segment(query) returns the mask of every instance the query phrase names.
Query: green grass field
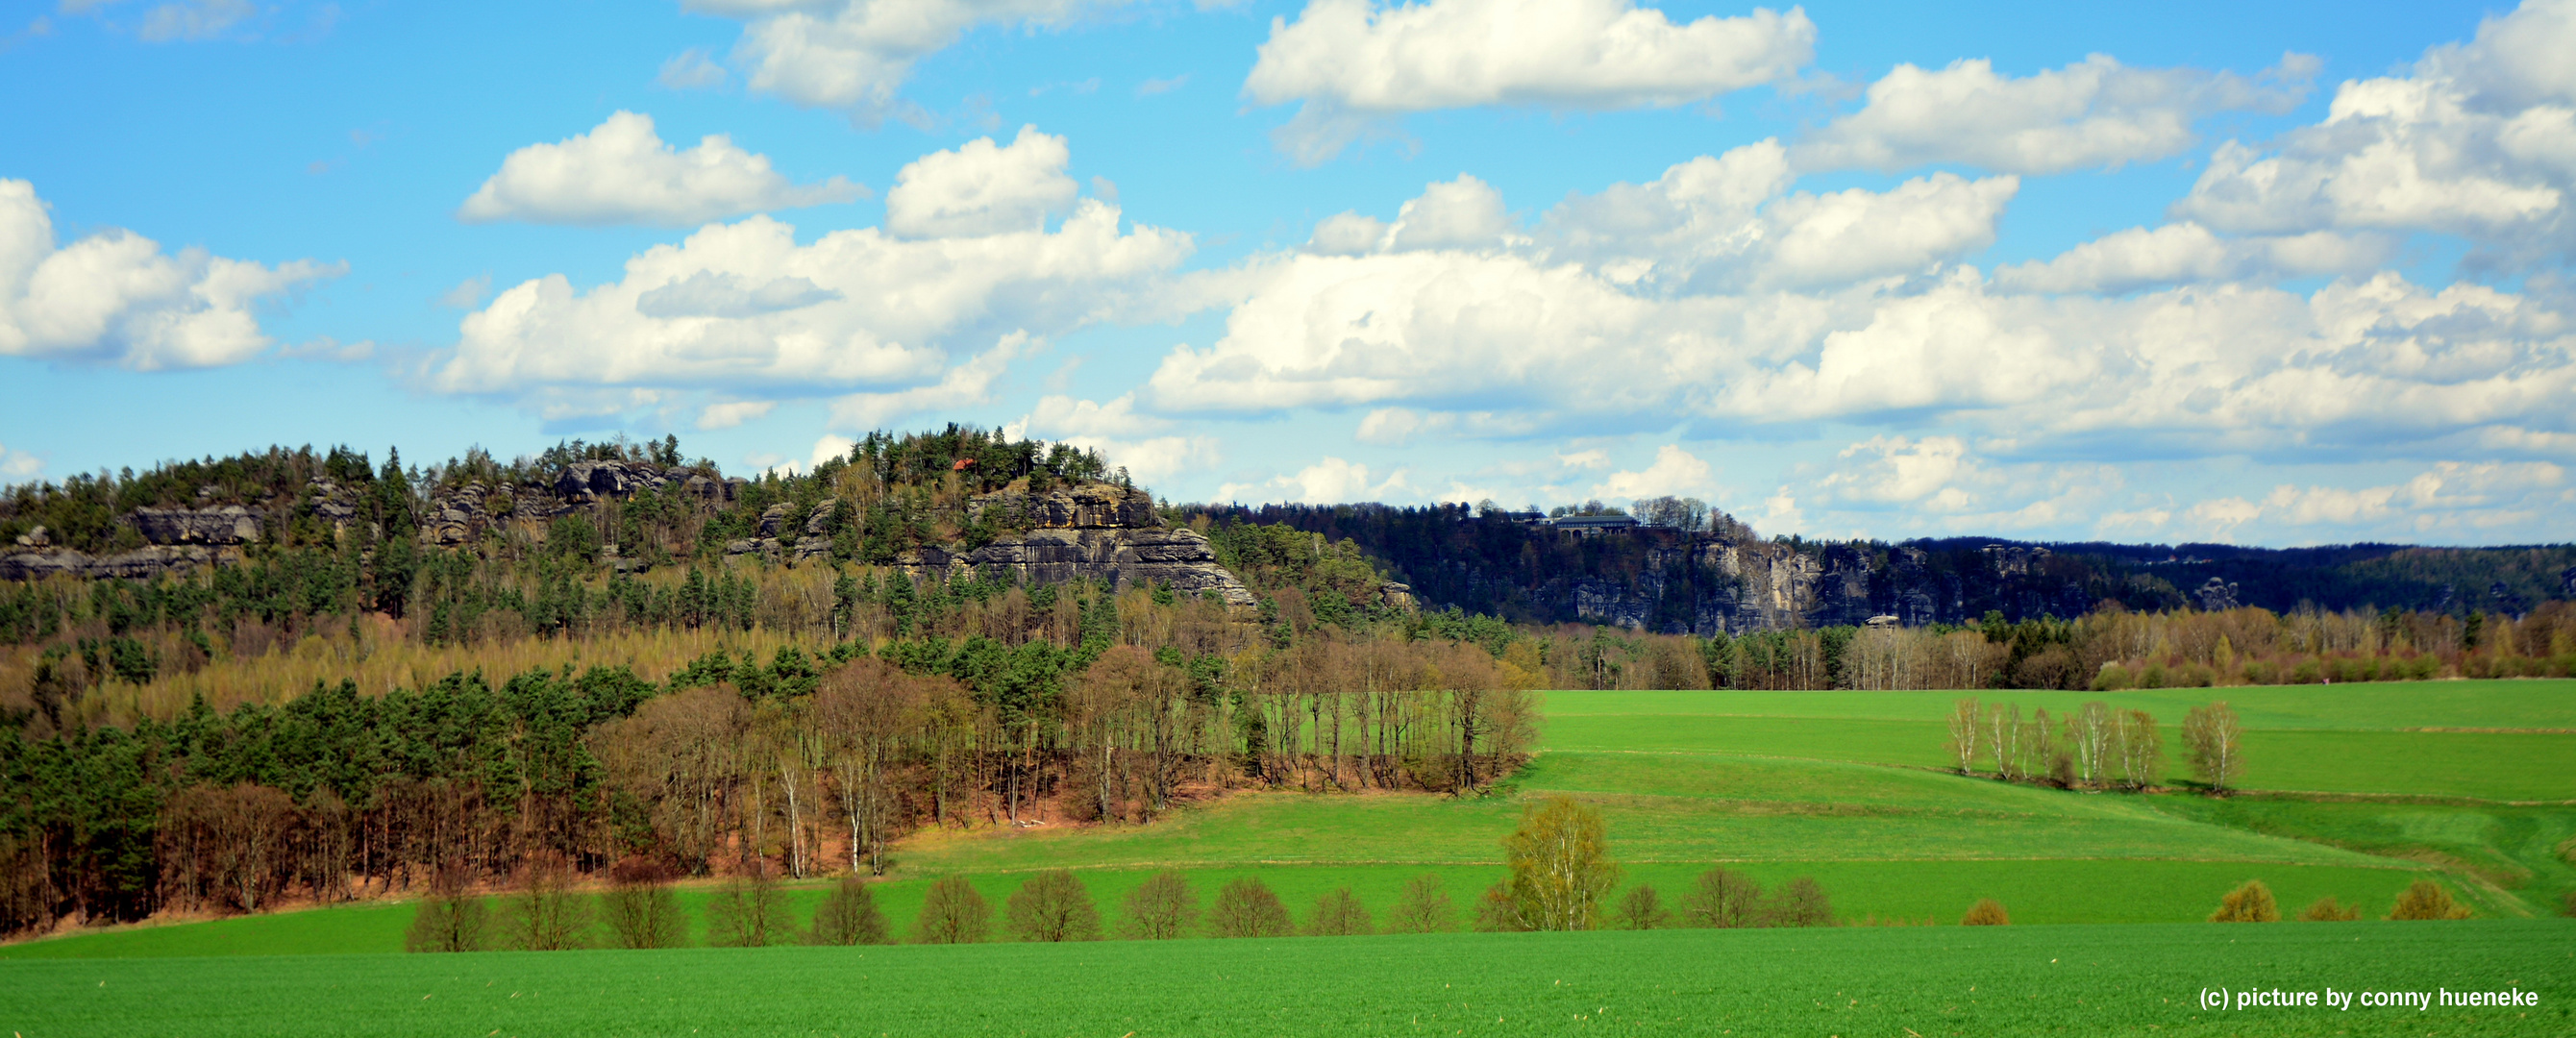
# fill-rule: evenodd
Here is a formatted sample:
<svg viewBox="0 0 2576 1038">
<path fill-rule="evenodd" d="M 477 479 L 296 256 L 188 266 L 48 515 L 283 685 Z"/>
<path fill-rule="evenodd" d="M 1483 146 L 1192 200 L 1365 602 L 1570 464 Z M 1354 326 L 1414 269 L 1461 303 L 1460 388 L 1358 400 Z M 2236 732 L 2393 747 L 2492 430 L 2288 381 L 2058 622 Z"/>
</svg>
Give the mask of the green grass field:
<svg viewBox="0 0 2576 1038">
<path fill-rule="evenodd" d="M 2146 709 L 2164 723 L 2170 775 L 2185 779 L 2179 722 L 2190 707 L 2225 698 L 2247 727 L 2245 788 L 2576 803 L 2576 680 L 2419 682 L 2085 693 L 1985 692 L 1982 698 L 2063 714 L 2097 698 L 2119 709 Z M 1696 752 L 1949 768 L 1947 717 L 1960 692 L 1559 692 L 1547 693 L 1546 747 L 1550 750 L 1671 754 Z"/>
<path fill-rule="evenodd" d="M 1181 868 L 1205 901 L 1230 878 L 1258 875 L 1302 921 L 1319 895 L 1346 886 L 1382 917 L 1407 879 L 1436 871 L 1464 921 L 1482 888 L 1502 875 L 1499 842 L 1534 798 L 1569 794 L 1601 809 L 1628 884 L 1651 883 L 1673 898 L 1714 862 L 1774 884 L 1805 874 L 1822 882 L 1840 918 L 1941 922 L 1940 928 L 1436 936 L 1034 947 L 697 950 L 421 957 L 396 953 L 411 907 L 385 903 L 93 932 L 0 947 L 0 1025 L 20 1033 L 297 1033 L 263 1026 L 297 999 L 380 1008 L 310 1021 L 311 1033 L 716 1033 L 1568 1033 L 1606 1028 L 1662 1033 L 1979 1034 L 2051 1033 L 2226 1034 L 2572 1034 L 2564 1014 L 2299 1012 L 2197 1015 L 2189 999 L 2221 974 L 2250 984 L 2533 986 L 2576 997 L 2576 922 L 2551 918 L 2575 883 L 2576 681 L 2520 681 L 2176 690 L 2098 696 L 2175 721 L 2189 705 L 2225 694 L 2249 726 L 2247 788 L 2295 791 L 2231 796 L 2077 793 L 1946 774 L 1944 717 L 1957 693 L 1549 692 L 1544 754 L 1485 798 L 1244 792 L 1181 809 L 1155 824 L 927 832 L 901 842 L 876 896 L 898 936 L 909 930 L 931 877 L 966 874 L 996 907 L 1038 869 L 1077 869 L 1114 932 L 1123 896 L 1158 868 Z M 2220 928 L 2199 922 L 2240 882 L 2263 879 L 2287 913 L 2329 894 L 2379 917 L 2407 883 L 2430 875 L 2488 919 L 2458 924 L 2299 924 Z M 2005 932 L 1949 926 L 1978 897 L 2003 900 L 2018 925 Z M 2061 711 L 2097 696 L 2005 693 L 2000 698 Z M 812 881 L 790 892 L 801 918 L 824 892 Z M 96 1002 L 98 983 L 149 997 Z M 709 889 L 692 884 L 681 895 L 696 917 Z M 792 995 L 753 997 L 762 977 Z"/>
<path fill-rule="evenodd" d="M 29 1037 L 316 1035 L 604 1036 L 641 1034 L 1130 1036 L 1191 1035 L 1922 1035 L 2438 1035 L 2557 1036 L 2576 1031 L 2568 979 L 2576 976 L 2576 928 L 2552 922 L 2487 921 L 2462 924 L 2363 923 L 2220 927 L 2205 925 L 1617 932 L 969 946 L 278 957 L 186 960 L 20 961 L 0 963 L 0 1025 Z M 2540 990 L 2539 1008 L 2202 1010 L 2204 987 L 2292 990 Z"/>
</svg>

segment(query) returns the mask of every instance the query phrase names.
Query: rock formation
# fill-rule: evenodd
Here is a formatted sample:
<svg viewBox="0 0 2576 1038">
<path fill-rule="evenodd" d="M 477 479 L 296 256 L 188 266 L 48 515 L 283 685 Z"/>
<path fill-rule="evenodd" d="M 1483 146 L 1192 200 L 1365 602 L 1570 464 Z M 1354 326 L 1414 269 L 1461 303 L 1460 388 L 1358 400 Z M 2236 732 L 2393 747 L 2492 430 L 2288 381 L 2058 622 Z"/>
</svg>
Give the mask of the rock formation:
<svg viewBox="0 0 2576 1038">
<path fill-rule="evenodd" d="M 1239 579 L 1219 564 L 1208 540 L 1194 530 L 1166 526 L 1145 491 L 1096 483 L 1040 493 L 1011 489 L 980 496 L 967 503 L 968 520 L 1004 530 L 981 547 L 931 545 L 904 552 L 895 561 L 896 570 L 930 580 L 962 579 L 970 569 L 984 574 L 1011 573 L 1030 586 L 1096 579 L 1122 589 L 1148 581 L 1188 594 L 1212 594 L 1231 607 L 1251 608 L 1257 601 Z M 826 535 L 836 503 L 828 501 L 802 513 L 782 502 L 764 511 L 757 524 L 757 536 L 728 543 L 727 556 L 757 555 L 766 559 L 803 561 L 830 555 L 831 539 Z M 1391 585 L 1409 603 L 1403 585 Z"/>
<path fill-rule="evenodd" d="M 961 565 L 1015 572 L 1030 584 L 1051 584 L 1080 579 L 1098 579 L 1121 589 L 1148 581 L 1181 593 L 1213 595 L 1230 607 L 1251 608 L 1257 601 L 1238 578 L 1218 563 L 1208 538 L 1192 529 L 1166 526 L 1146 491 L 1103 484 L 1088 484 L 1036 495 L 1010 489 L 974 499 L 967 508 L 970 518 L 1017 530 L 967 552 L 926 546 L 897 561 L 901 569 L 924 576 L 945 577 Z"/>
</svg>

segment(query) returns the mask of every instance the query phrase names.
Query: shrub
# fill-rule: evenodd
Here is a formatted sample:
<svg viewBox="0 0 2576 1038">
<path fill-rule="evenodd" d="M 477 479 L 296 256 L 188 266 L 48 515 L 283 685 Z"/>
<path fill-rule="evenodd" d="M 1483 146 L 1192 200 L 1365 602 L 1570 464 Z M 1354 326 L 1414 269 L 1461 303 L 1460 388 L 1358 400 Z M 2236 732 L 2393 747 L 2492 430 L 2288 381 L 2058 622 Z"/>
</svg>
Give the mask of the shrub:
<svg viewBox="0 0 2576 1038">
<path fill-rule="evenodd" d="M 2004 906 L 1998 901 L 1992 898 L 1983 898 L 1974 904 L 1961 920 L 1962 926 L 1997 926 L 2010 924 L 2009 916 Z"/>
<path fill-rule="evenodd" d="M 1628 891 L 1621 899 L 1613 916 L 1615 928 L 1630 930 L 1645 930 L 1670 927 L 1673 920 L 1673 913 L 1665 907 L 1659 894 L 1650 884 L 1639 884 Z"/>
<path fill-rule="evenodd" d="M 1209 913 L 1209 929 L 1212 936 L 1224 938 L 1279 937 L 1293 935 L 1294 927 L 1288 913 L 1274 892 L 1257 877 L 1243 877 L 1230 882 L 1221 889 Z"/>
<path fill-rule="evenodd" d="M 925 901 L 915 927 L 914 940 L 924 944 L 949 944 L 978 943 L 985 940 L 990 928 L 992 911 L 988 903 L 963 876 L 949 876 L 934 882 L 925 894 Z"/>
<path fill-rule="evenodd" d="M 2313 922 L 2355 921 L 2361 917 L 2359 905 L 2344 905 L 2331 895 L 2320 898 L 2300 912 L 2298 921 Z"/>
<path fill-rule="evenodd" d="M 405 950 L 413 952 L 459 952 L 480 950 L 484 945 L 487 926 L 487 913 L 484 901 L 471 892 L 471 872 L 461 863 L 450 863 L 439 868 L 433 873 L 427 894 L 420 903 L 405 936 Z"/>
<path fill-rule="evenodd" d="M 1442 877 L 1436 873 L 1425 873 L 1407 882 L 1395 905 L 1388 913 L 1387 931 L 1397 933 L 1425 933 L 1446 931 L 1455 928 L 1455 910 L 1451 900 L 1444 890 Z"/>
<path fill-rule="evenodd" d="M 1348 887 L 1335 890 L 1319 898 L 1305 932 L 1314 936 L 1345 936 L 1370 934 L 1376 932 L 1371 915 Z"/>
<path fill-rule="evenodd" d="M 2469 918 L 2472 914 L 2468 908 L 2457 904 L 2446 889 L 2432 880 L 2420 879 L 2415 881 L 2400 895 L 2387 918 L 2391 920 L 2448 920 Z"/>
<path fill-rule="evenodd" d="M 1833 926 L 1834 920 L 1829 899 L 1819 883 L 1811 877 L 1801 876 L 1788 881 L 1770 900 L 1767 913 L 1770 925 L 1789 927 Z"/>
<path fill-rule="evenodd" d="M 797 937 L 784 891 L 763 862 L 754 861 L 747 873 L 734 875 L 719 886 L 709 900 L 707 913 L 709 943 L 722 947 L 754 947 L 793 942 Z"/>
<path fill-rule="evenodd" d="M 856 875 L 844 876 L 817 907 L 808 936 L 811 944 L 844 946 L 889 943 L 888 927 L 883 915 L 874 902 L 870 885 Z"/>
<path fill-rule="evenodd" d="M 1069 869 L 1055 869 L 1040 874 L 1026 882 L 1008 898 L 1006 908 L 1010 929 L 1020 940 L 1032 942 L 1096 941 L 1100 935 L 1099 916 L 1090 896 L 1078 878 Z"/>
<path fill-rule="evenodd" d="M 2258 880 L 2252 880 L 2223 896 L 2221 905 L 2209 918 L 2210 922 L 2225 923 L 2249 922 L 2254 923 L 2278 922 L 2280 917 L 2275 898 L 2264 883 Z"/>
<path fill-rule="evenodd" d="M 1682 898 L 1683 925 L 1706 928 L 1743 928 L 1766 925 L 1764 892 L 1760 884 L 1749 877 L 1721 866 L 1704 871 L 1697 879 L 1693 890 Z"/>
<path fill-rule="evenodd" d="M 1166 870 L 1151 877 L 1126 897 L 1124 907 L 1127 919 L 1123 932 L 1125 936 L 1137 939 L 1171 939 L 1185 936 L 1195 928 L 1199 915 L 1198 901 L 1182 873 L 1176 870 Z"/>
<path fill-rule="evenodd" d="M 679 947 L 686 939 L 685 920 L 669 881 L 669 873 L 659 862 L 645 858 L 628 858 L 611 866 L 609 890 L 602 896 L 602 914 L 617 948 L 644 949 Z"/>
</svg>

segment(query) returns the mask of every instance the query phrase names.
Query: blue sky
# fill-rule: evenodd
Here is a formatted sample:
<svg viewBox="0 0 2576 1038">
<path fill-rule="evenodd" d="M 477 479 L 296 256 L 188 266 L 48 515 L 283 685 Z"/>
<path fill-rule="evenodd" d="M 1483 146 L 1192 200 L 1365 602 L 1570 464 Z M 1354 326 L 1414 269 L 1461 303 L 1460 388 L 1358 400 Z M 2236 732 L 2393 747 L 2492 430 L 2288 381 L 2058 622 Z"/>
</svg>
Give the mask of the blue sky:
<svg viewBox="0 0 2576 1038">
<path fill-rule="evenodd" d="M 0 18 L 0 276 L 0 480 L 16 482 L 269 444 L 345 443 L 425 461 L 478 445 L 507 457 L 571 437 L 666 435 L 735 471 L 811 463 L 867 429 L 965 422 L 1097 445 L 1170 500 L 1566 503 L 1696 495 L 1770 533 L 2167 541 L 2517 543 L 2570 538 L 2576 345 L 2566 267 L 2576 234 L 2576 4 L 1825 4 L 1788 8 L 1570 0 L 1190 4 L 1080 0 L 755 0 L 549 5 L 62 0 Z"/>
</svg>

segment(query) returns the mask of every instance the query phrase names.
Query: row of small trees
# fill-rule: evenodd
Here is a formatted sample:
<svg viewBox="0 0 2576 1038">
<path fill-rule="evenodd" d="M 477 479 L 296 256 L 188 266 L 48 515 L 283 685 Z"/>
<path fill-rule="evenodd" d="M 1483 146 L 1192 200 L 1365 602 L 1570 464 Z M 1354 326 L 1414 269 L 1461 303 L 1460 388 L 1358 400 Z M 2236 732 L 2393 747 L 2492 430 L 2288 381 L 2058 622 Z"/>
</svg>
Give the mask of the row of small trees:
<svg viewBox="0 0 2576 1038">
<path fill-rule="evenodd" d="M 2041 783 L 2064 788 L 2143 790 L 2160 782 L 2163 770 L 2163 738 L 2154 716 L 2143 710 L 2118 710 L 2101 701 L 2087 702 L 2076 711 L 2054 717 L 2043 707 L 2025 717 L 2018 703 L 1981 703 L 1974 696 L 1957 700 L 1949 720 L 1949 751 L 1961 775 L 1977 775 L 1981 761 L 1988 772 L 2004 781 Z M 2226 701 L 2192 708 L 2186 715 L 2182 733 L 2188 764 L 2211 792 L 2232 790 L 2244 770 L 2242 725 Z"/>
<path fill-rule="evenodd" d="M 1272 888 L 1255 876 L 1226 882 L 1207 906 L 1179 870 L 1159 872 L 1124 896 L 1124 923 L 1111 930 L 1082 879 L 1069 869 L 1055 869 L 1032 876 L 1003 902 L 1001 937 L 1028 942 L 1090 941 L 1111 937 L 1154 940 L 1199 936 L 1229 938 L 1421 933 L 1455 930 L 1457 913 L 1438 873 L 1427 873 L 1407 883 L 1381 928 L 1367 906 L 1346 886 L 1321 896 L 1301 927 Z M 668 874 L 647 859 L 632 859 L 614 868 L 608 890 L 593 896 L 572 889 L 573 872 L 560 860 L 538 857 L 522 868 L 511 891 L 491 900 L 466 888 L 467 869 L 444 870 L 417 911 L 405 945 L 410 951 L 555 950 L 602 945 L 630 949 L 670 948 L 688 944 L 688 923 Z M 800 927 L 779 878 L 763 869 L 728 879 L 713 890 L 706 913 L 707 942 L 719 946 L 886 944 L 896 940 L 867 881 L 853 874 L 835 883 Z M 910 935 L 915 944 L 983 943 L 996 937 L 994 906 L 963 876 L 949 876 L 930 883 Z"/>
</svg>

